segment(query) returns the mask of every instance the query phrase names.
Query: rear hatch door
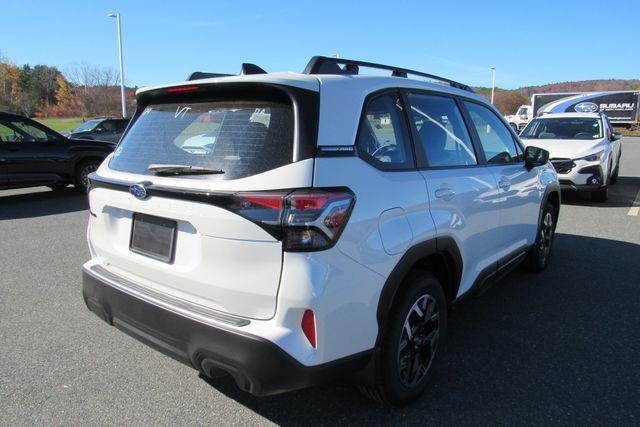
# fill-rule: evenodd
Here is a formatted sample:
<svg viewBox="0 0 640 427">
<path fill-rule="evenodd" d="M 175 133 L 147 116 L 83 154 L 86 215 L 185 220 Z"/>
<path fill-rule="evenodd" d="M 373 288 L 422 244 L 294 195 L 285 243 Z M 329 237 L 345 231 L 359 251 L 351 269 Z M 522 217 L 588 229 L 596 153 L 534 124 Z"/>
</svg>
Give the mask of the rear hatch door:
<svg viewBox="0 0 640 427">
<path fill-rule="evenodd" d="M 114 153 L 93 177 L 89 198 L 91 211 L 90 242 L 93 254 L 109 270 L 142 285 L 183 300 L 234 315 L 266 320 L 274 315 L 282 265 L 282 245 L 279 230 L 282 200 L 290 189 L 312 187 L 317 111 L 317 93 L 306 89 L 254 84 L 242 86 L 235 84 L 229 88 L 220 85 L 149 94 L 138 99 L 139 105 L 134 121 Z"/>
</svg>

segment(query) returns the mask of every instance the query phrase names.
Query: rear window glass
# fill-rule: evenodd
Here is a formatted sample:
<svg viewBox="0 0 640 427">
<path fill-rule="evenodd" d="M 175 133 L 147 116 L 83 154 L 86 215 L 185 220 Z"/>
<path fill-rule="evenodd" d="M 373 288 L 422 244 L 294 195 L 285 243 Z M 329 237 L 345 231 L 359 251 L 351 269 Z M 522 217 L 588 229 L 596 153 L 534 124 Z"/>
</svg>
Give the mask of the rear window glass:
<svg viewBox="0 0 640 427">
<path fill-rule="evenodd" d="M 150 165 L 181 165 L 223 170 L 225 174 L 215 175 L 219 179 L 235 179 L 257 174 L 291 163 L 293 156 L 293 119 L 290 105 L 258 101 L 239 101 L 235 102 L 209 102 L 158 104 L 147 106 L 135 122 L 118 147 L 110 163 L 111 169 L 140 174 L 154 174 L 148 170 Z"/>
</svg>

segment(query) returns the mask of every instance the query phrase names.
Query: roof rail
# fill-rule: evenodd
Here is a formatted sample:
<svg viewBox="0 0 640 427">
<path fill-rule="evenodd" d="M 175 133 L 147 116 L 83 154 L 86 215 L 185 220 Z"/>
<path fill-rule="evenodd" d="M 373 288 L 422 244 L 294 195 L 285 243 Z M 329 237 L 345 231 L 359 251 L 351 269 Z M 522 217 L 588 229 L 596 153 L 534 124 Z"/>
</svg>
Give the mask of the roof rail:
<svg viewBox="0 0 640 427">
<path fill-rule="evenodd" d="M 307 74 L 332 74 L 355 75 L 359 74 L 359 66 L 377 69 L 388 70 L 392 72 L 392 76 L 406 78 L 409 74 L 426 78 L 445 83 L 452 87 L 471 92 L 475 92 L 469 86 L 446 78 L 418 71 L 392 66 L 362 61 L 339 58 L 320 56 L 313 56 L 302 73 Z M 344 64 L 344 68 L 339 66 Z"/>
</svg>

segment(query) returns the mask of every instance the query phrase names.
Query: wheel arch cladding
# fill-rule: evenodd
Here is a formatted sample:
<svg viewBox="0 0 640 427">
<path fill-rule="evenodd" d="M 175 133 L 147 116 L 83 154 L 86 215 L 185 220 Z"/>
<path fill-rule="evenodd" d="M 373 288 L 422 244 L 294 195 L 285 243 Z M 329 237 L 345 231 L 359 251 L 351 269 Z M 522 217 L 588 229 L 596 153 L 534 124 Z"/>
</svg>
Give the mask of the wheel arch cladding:
<svg viewBox="0 0 640 427">
<path fill-rule="evenodd" d="M 460 282 L 463 263 L 458 247 L 452 237 L 440 237 L 416 244 L 406 251 L 388 277 L 381 292 L 377 310 L 377 318 L 379 329 L 378 342 L 380 338 L 380 332 L 387 321 L 388 316 L 396 298 L 402 290 L 404 280 L 411 270 L 418 269 L 427 271 L 437 277 L 441 284 L 448 304 L 456 298 Z"/>
<path fill-rule="evenodd" d="M 558 192 L 557 191 L 553 191 L 548 194 L 546 201 L 550 202 L 554 208 L 556 220 L 559 216 L 560 204 L 560 196 Z"/>
</svg>

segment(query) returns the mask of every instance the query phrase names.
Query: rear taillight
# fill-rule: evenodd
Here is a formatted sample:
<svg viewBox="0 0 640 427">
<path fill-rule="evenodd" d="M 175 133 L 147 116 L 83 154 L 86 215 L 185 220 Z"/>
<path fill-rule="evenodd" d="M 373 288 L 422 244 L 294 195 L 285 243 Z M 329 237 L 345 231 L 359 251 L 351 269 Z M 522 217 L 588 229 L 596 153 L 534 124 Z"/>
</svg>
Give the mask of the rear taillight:
<svg viewBox="0 0 640 427">
<path fill-rule="evenodd" d="M 352 193 L 346 189 L 305 189 L 291 191 L 273 192 L 236 193 L 233 197 L 233 201 L 227 208 L 259 225 L 275 237 L 283 241 L 283 247 L 285 251 L 297 252 L 302 251 L 314 251 L 326 249 L 334 245 L 344 228 L 352 211 L 355 199 Z"/>
<path fill-rule="evenodd" d="M 344 228 L 354 204 L 354 197 L 352 193 L 342 190 L 333 191 L 321 190 L 297 190 L 288 195 L 285 201 L 285 213 L 283 219 L 283 234 L 284 249 L 288 251 L 308 251 L 321 250 L 333 246 Z"/>
</svg>

